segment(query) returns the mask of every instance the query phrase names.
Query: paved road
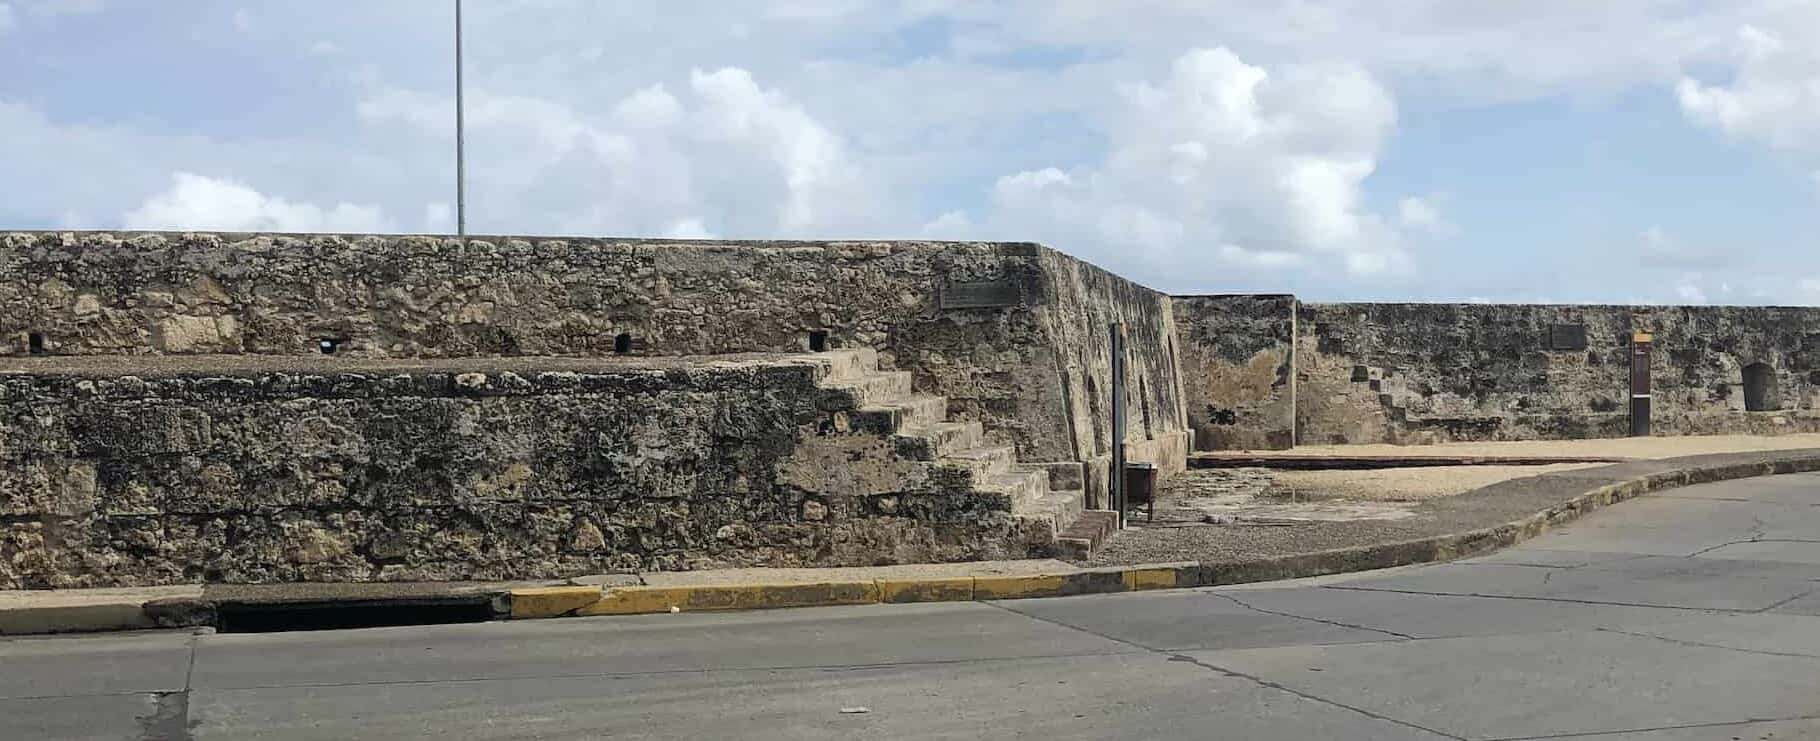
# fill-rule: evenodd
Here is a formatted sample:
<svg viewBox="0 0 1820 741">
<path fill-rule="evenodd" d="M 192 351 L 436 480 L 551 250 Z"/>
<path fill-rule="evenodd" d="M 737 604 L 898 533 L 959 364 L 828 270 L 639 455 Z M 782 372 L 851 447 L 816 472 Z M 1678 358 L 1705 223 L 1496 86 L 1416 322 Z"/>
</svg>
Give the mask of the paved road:
<svg viewBox="0 0 1820 741">
<path fill-rule="evenodd" d="M 364 738 L 524 739 L 535 738 L 698 739 L 1002 738 L 1443 739 L 1587 738 L 1628 740 L 1820 738 L 1820 475 L 1797 475 L 1685 488 L 1626 503 L 1512 550 L 1463 562 L 1269 586 L 1005 602 L 812 609 L 739 614 L 692 614 L 262 635 L 133 634 L 0 641 L 0 739 L 61 738 L 345 739 Z"/>
</svg>

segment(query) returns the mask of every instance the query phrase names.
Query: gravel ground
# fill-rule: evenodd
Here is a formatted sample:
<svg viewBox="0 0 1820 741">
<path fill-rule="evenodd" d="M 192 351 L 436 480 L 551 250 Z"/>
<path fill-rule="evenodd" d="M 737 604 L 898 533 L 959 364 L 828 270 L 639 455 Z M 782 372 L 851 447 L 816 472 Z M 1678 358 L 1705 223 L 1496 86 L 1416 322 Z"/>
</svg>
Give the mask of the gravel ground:
<svg viewBox="0 0 1820 741">
<path fill-rule="evenodd" d="M 1597 463 L 1529 466 L 1459 466 L 1366 470 L 1318 471 L 1271 471 L 1273 491 L 1283 494 L 1309 494 L 1315 496 L 1371 501 L 1416 501 L 1459 494 L 1501 481 L 1546 473 L 1597 467 L 1610 464 Z M 1191 471 L 1185 476 L 1216 472 L 1216 470 Z"/>
<path fill-rule="evenodd" d="M 1382 456 L 1410 455 L 1417 456 L 1451 455 L 1566 456 L 1607 456 L 1647 459 L 1718 453 L 1820 448 L 1820 433 L 1803 433 L 1776 436 L 1725 435 L 1721 436 L 1688 436 L 1578 440 L 1448 443 L 1416 446 L 1406 446 L 1386 444 L 1301 446 L 1290 450 L 1268 452 L 1273 455 L 1322 456 L 1333 455 Z"/>
<path fill-rule="evenodd" d="M 1328 486 L 1357 484 L 1379 500 L 1427 491 L 1468 490 L 1455 495 L 1415 496 L 1405 506 L 1411 516 L 1395 519 L 1309 520 L 1295 523 L 1234 521 L 1191 527 L 1132 528 L 1115 534 L 1092 556 L 1090 566 L 1191 561 L 1214 564 L 1418 539 L 1497 526 L 1533 515 L 1607 483 L 1695 462 L 1723 463 L 1770 460 L 1793 455 L 1774 451 L 1804 440 L 1803 453 L 1820 454 L 1820 434 L 1771 438 L 1655 438 L 1638 443 L 1668 442 L 1659 446 L 1640 445 L 1633 449 L 1671 457 L 1673 449 L 1704 446 L 1709 450 L 1728 443 L 1744 451 L 1605 465 L 1466 467 L 1297 473 L 1318 475 Z M 1161 504 L 1182 503 L 1182 493 L 1223 488 L 1238 492 L 1258 486 L 1252 469 L 1198 470 L 1167 483 Z M 1367 476 L 1390 474 L 1400 481 L 1393 486 L 1368 484 Z M 1268 491 L 1257 496 L 1260 501 L 1279 497 Z M 1381 446 L 1394 451 L 1430 450 Z M 1572 454 L 1586 449 L 1574 450 L 1536 454 Z M 1580 441 L 1569 446 L 1612 441 Z M 1494 449 L 1472 454 L 1497 454 Z M 1228 477 L 1223 482 L 1209 475 Z M 1530 443 L 1484 445 L 1536 445 Z"/>
</svg>

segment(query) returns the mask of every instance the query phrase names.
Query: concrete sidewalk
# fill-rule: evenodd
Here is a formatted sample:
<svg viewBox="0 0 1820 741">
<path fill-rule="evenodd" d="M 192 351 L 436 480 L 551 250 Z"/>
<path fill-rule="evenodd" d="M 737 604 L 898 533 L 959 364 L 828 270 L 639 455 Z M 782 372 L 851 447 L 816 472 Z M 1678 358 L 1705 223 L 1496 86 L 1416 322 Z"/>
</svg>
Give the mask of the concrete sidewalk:
<svg viewBox="0 0 1820 741">
<path fill-rule="evenodd" d="M 1655 490 L 1745 477 L 1820 470 L 1820 448 L 1696 456 L 1556 472 L 1494 484 L 1463 495 L 1420 503 L 1424 517 L 1390 522 L 1317 523 L 1315 528 L 1261 528 L 1237 538 L 1237 529 L 1198 528 L 1228 535 L 1186 559 L 1145 559 L 1113 542 L 1107 562 L 1093 568 L 1042 560 L 828 569 L 753 569 L 588 577 L 553 582 L 224 585 L 0 593 L 0 634 L 64 632 L 223 625 L 224 616 L 345 611 L 392 611 L 381 618 L 435 622 L 442 609 L 461 619 L 528 618 L 859 604 L 1010 599 L 1220 585 L 1333 574 L 1460 558 L 1520 542 L 1595 509 Z"/>
</svg>

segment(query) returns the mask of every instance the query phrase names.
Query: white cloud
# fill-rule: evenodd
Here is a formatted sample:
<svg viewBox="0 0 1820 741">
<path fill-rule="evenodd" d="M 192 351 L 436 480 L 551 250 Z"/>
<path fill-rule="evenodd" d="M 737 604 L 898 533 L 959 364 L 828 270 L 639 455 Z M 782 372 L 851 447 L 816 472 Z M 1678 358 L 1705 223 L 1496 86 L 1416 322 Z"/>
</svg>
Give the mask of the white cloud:
<svg viewBox="0 0 1820 741">
<path fill-rule="evenodd" d="M 250 31 L 252 27 L 252 22 L 251 15 L 247 9 L 243 8 L 239 8 L 234 11 L 231 18 L 232 25 L 236 31 L 244 34 Z"/>
<path fill-rule="evenodd" d="M 1685 273 L 1674 284 L 1674 291 L 1677 298 L 1685 303 L 1694 304 L 1708 304 L 1708 298 L 1699 284 L 1703 276 L 1698 273 Z"/>
<path fill-rule="evenodd" d="M 1779 32 L 1801 34 L 1792 41 L 1749 24 L 1739 28 L 1729 45 L 1733 70 L 1729 81 L 1708 84 L 1690 76 L 1683 76 L 1675 86 L 1676 97 L 1684 114 L 1695 122 L 1734 137 L 1761 142 L 1779 148 L 1820 152 L 1820 56 L 1812 47 L 1820 38 L 1812 18 L 1804 30 L 1798 25 Z"/>
<path fill-rule="evenodd" d="M 1651 225 L 1639 234 L 1641 247 L 1637 260 L 1642 267 L 1672 270 L 1723 270 L 1731 260 L 1723 250 L 1704 249 L 1684 244 L 1678 239 L 1660 227 Z"/>
<path fill-rule="evenodd" d="M 717 236 L 709 231 L 699 219 L 683 219 L 672 224 L 664 230 L 662 236 L 673 239 L 711 239 Z"/>
<path fill-rule="evenodd" d="M 1226 48 L 1192 50 L 1178 58 L 1164 81 L 1126 85 L 1122 108 L 1110 126 L 1110 152 L 1098 166 L 1065 170 L 1053 167 L 1002 176 L 993 187 L 993 232 L 1042 235 L 1061 245 L 1088 243 L 1161 266 L 1209 259 L 1252 268 L 1336 263 L 1355 277 L 1405 269 L 1410 262 L 1396 230 L 1362 204 L 1361 182 L 1374 171 L 1379 150 L 1396 123 L 1395 105 L 1388 91 L 1366 71 L 1350 65 L 1300 65 L 1271 70 L 1248 64 Z"/>
<path fill-rule="evenodd" d="M 1806 302 L 1813 304 L 1820 304 L 1820 277 L 1802 278 L 1798 283 L 1798 289 L 1801 296 Z"/>
<path fill-rule="evenodd" d="M 105 0 L 19 0 L 26 11 L 34 15 L 47 17 L 56 16 L 84 16 L 97 14 L 106 8 Z"/>
<path fill-rule="evenodd" d="M 391 229 L 379 208 L 343 203 L 327 208 L 305 203 L 294 203 L 279 197 L 268 196 L 240 183 L 183 172 L 172 174 L 170 188 L 149 198 L 137 208 L 121 217 L 130 229 L 308 232 L 383 232 Z"/>
<path fill-rule="evenodd" d="M 952 210 L 943 213 L 923 225 L 920 229 L 921 236 L 937 239 L 969 239 L 974 237 L 974 226 L 970 217 L 964 211 Z"/>
<path fill-rule="evenodd" d="M 422 223 L 424 233 L 449 233 L 456 230 L 456 226 L 454 211 L 450 204 L 443 202 L 433 202 L 425 205 Z"/>
<path fill-rule="evenodd" d="M 332 41 L 326 40 L 318 40 L 311 45 L 308 50 L 311 55 L 318 56 L 331 56 L 341 53 L 341 46 Z"/>
<path fill-rule="evenodd" d="M 711 234 L 705 223 L 748 237 L 878 236 L 884 204 L 866 177 L 866 162 L 852 154 L 845 140 L 780 91 L 761 87 L 745 69 L 691 72 L 684 98 L 660 84 L 642 87 L 595 114 L 543 97 L 498 95 L 483 89 L 470 92 L 467 112 L 471 216 L 520 222 L 528 230 L 579 233 Z M 400 125 L 440 139 L 453 136 L 453 102 L 437 95 L 398 89 L 375 90 L 357 105 L 361 120 L 378 127 Z"/>
<path fill-rule="evenodd" d="M 17 25 L 16 15 L 12 7 L 6 3 L 0 3 L 0 34 L 5 34 L 15 29 Z"/>
<path fill-rule="evenodd" d="M 1437 203 L 1438 197 L 1416 197 L 1412 196 L 1401 199 L 1398 204 L 1398 220 L 1405 227 L 1434 236 L 1452 236 L 1458 233 L 1458 228 L 1444 217 Z"/>
</svg>

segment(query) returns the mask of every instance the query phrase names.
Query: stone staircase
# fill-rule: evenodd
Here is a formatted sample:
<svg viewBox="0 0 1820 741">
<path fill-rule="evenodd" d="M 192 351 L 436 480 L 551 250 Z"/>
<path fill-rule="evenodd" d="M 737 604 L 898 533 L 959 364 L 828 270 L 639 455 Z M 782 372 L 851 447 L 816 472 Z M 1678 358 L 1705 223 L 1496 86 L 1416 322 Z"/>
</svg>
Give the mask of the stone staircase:
<svg viewBox="0 0 1820 741">
<path fill-rule="evenodd" d="M 1083 479 L 1080 462 L 1028 463 L 1018 461 L 1014 445 L 989 442 L 979 421 L 949 421 L 946 397 L 915 393 L 910 372 L 879 370 L 874 349 L 843 349 L 814 354 L 819 362 L 827 362 L 828 370 L 819 385 L 853 405 L 851 425 L 888 434 L 898 457 L 930 463 L 941 477 L 967 477 L 966 486 L 977 492 L 999 495 L 1013 516 L 1033 532 L 1046 533 L 1053 544 L 1052 555 L 1083 561 L 1110 530 L 1106 526 L 1112 512 L 1084 511 Z"/>
</svg>

